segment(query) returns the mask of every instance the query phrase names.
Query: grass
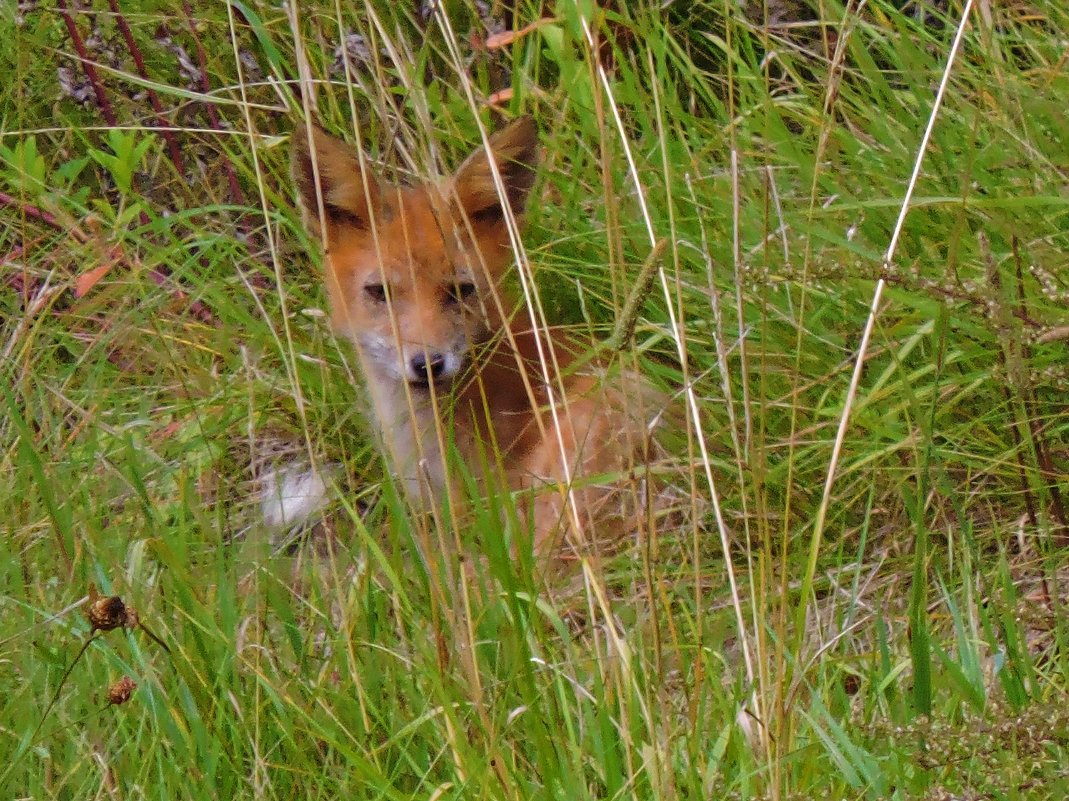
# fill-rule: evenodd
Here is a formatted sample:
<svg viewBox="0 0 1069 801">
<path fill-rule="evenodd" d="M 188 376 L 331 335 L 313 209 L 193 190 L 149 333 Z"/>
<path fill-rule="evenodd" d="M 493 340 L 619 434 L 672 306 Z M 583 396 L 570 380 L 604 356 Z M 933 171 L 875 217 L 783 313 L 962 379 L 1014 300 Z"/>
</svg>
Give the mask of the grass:
<svg viewBox="0 0 1069 801">
<path fill-rule="evenodd" d="M 555 3 L 554 16 L 502 49 L 480 46 L 501 16 L 458 1 L 425 18 L 416 4 L 302 2 L 295 17 L 271 2 L 28 6 L 0 45 L 9 90 L 0 97 L 0 680 L 0 789 L 7 798 L 405 798 L 1062 799 L 1069 791 L 1065 590 L 1069 476 L 1065 310 L 1069 301 L 1065 12 L 1057 3 L 752 3 Z M 439 526 L 408 514 L 367 439 L 353 354 L 329 332 L 316 252 L 293 209 L 285 142 L 298 114 L 297 77 L 316 79 L 319 116 L 337 133 L 359 129 L 364 148 L 394 175 L 446 170 L 474 145 L 489 94 L 512 87 L 510 106 L 539 120 L 546 162 L 525 240 L 547 316 L 605 337 L 656 241 L 669 243 L 625 357 L 678 396 L 682 413 L 665 470 L 689 514 L 618 555 L 578 567 L 570 582 L 545 582 L 527 559 L 509 559 L 498 496 Z M 259 520 L 257 475 L 287 459 L 341 465 L 334 505 L 309 542 L 285 547 Z M 93 632 L 83 610 L 90 583 L 123 599 L 169 652 L 138 627 Z M 110 704 L 107 688 L 126 674 L 138 684 L 128 702 Z M 860 346 L 879 281 L 883 286 L 862 360 Z M 538 18 L 531 4 L 518 4 L 515 29 Z M 75 56 L 81 49 L 95 62 L 96 88 Z"/>
</svg>

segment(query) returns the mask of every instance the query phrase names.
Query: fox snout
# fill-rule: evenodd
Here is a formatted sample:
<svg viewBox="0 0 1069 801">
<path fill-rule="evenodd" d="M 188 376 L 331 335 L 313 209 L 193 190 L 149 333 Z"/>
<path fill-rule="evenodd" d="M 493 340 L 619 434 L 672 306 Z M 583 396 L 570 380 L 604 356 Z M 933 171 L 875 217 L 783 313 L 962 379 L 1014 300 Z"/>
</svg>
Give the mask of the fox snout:
<svg viewBox="0 0 1069 801">
<path fill-rule="evenodd" d="M 428 388 L 433 385 L 442 386 L 449 384 L 462 372 L 468 360 L 466 343 L 458 342 L 440 346 L 425 342 L 416 343 L 409 341 L 398 343 L 390 333 L 358 335 L 354 340 L 365 367 L 380 379 L 407 383 L 416 388 Z"/>
<path fill-rule="evenodd" d="M 433 384 L 449 382 L 459 373 L 464 360 L 461 354 L 451 350 L 447 351 L 440 351 L 425 349 L 420 349 L 410 355 L 406 353 L 405 367 L 406 377 L 409 383 L 419 386 L 429 386 Z"/>
<path fill-rule="evenodd" d="M 402 377 L 413 386 L 423 387 L 448 384 L 461 372 L 467 359 L 470 337 L 474 334 L 473 321 L 460 311 L 440 302 L 435 291 L 427 291 L 425 287 L 414 287 L 409 289 L 408 297 L 397 301 L 392 310 L 396 330 L 389 332 L 397 335 L 396 345 Z"/>
</svg>

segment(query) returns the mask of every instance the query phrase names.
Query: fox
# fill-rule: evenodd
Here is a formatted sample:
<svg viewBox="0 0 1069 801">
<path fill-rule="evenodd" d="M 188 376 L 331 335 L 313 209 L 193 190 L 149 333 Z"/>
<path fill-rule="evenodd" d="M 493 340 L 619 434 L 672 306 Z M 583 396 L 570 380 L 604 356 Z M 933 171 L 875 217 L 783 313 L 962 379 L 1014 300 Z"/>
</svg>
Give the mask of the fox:
<svg viewBox="0 0 1069 801">
<path fill-rule="evenodd" d="M 487 138 L 448 178 L 397 186 L 374 173 L 367 158 L 315 122 L 297 125 L 292 143 L 292 176 L 308 237 L 322 243 L 326 289 L 334 331 L 354 345 L 370 407 L 369 416 L 387 464 L 416 508 L 433 509 L 460 494 L 467 473 L 489 492 L 495 487 L 514 493 L 536 555 L 547 556 L 584 551 L 642 523 L 642 471 L 653 455 L 659 394 L 636 372 L 610 369 L 565 328 L 537 325 L 529 305 L 510 291 L 509 275 L 539 165 L 538 129 L 532 117 L 523 115 Z"/>
</svg>

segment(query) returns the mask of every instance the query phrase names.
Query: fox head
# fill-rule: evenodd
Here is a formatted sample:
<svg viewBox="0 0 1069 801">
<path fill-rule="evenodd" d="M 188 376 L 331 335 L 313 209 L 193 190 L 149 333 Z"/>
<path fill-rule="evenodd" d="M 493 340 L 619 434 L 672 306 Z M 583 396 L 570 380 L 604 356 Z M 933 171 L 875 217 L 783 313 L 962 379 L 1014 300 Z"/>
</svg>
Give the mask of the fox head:
<svg viewBox="0 0 1069 801">
<path fill-rule="evenodd" d="M 417 388 L 449 384 L 464 368 L 471 350 L 503 325 L 497 289 L 512 256 L 504 203 L 518 216 L 523 212 L 537 167 L 537 131 L 532 119 L 524 116 L 489 138 L 489 148 L 478 148 L 445 182 L 409 187 L 392 186 L 369 172 L 363 159 L 342 141 L 313 126 L 310 139 L 302 125 L 294 135 L 293 172 L 307 229 L 325 243 L 326 278 L 335 328 L 355 341 L 365 367 L 378 377 L 404 381 Z M 490 162 L 495 163 L 505 191 L 500 195 Z"/>
</svg>

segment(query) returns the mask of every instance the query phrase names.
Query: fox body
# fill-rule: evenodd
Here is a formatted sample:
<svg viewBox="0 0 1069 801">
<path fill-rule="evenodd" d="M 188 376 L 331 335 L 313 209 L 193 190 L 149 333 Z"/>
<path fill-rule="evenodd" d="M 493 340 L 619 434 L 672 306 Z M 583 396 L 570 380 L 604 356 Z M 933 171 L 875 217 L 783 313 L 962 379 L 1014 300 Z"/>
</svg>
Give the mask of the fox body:
<svg viewBox="0 0 1069 801">
<path fill-rule="evenodd" d="M 569 370 L 581 350 L 560 331 L 534 329 L 528 310 L 509 301 L 502 281 L 514 255 L 508 223 L 521 218 L 537 167 L 537 131 L 531 118 L 521 118 L 496 134 L 444 182 L 410 187 L 391 186 L 374 175 L 355 151 L 316 127 L 295 134 L 293 169 L 307 227 L 324 242 L 327 286 L 335 328 L 353 341 L 359 357 L 378 430 L 389 461 L 412 499 L 424 505 L 437 503 L 460 477 L 450 475 L 448 454 L 454 449 L 474 477 L 493 469 L 510 490 L 525 490 L 523 506 L 531 516 L 537 550 L 554 549 L 562 534 L 575 544 L 623 523 L 620 498 L 636 493 L 624 491 L 621 476 L 648 457 L 646 401 L 653 396 L 643 382 L 625 373 L 608 382 L 587 370 Z"/>
</svg>

